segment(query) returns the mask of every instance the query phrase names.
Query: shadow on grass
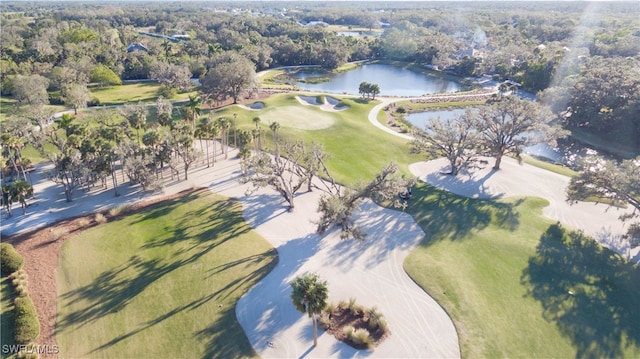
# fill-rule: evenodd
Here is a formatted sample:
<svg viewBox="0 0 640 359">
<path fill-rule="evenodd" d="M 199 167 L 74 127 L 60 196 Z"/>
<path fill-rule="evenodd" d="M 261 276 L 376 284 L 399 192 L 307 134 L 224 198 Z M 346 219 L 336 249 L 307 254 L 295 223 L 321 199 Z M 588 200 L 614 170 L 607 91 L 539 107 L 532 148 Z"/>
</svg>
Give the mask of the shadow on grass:
<svg viewBox="0 0 640 359">
<path fill-rule="evenodd" d="M 236 201 L 225 200 L 214 202 L 205 207 L 198 206 L 173 221 L 172 228 L 165 227 L 166 236 L 157 239 L 153 238 L 138 250 L 139 255 L 131 256 L 126 262 L 101 273 L 93 282 L 60 295 L 64 305 L 72 305 L 81 301 L 88 302 L 81 309 L 70 313 L 58 321 L 58 329 L 63 330 L 72 324 L 82 326 L 105 315 L 121 310 L 150 285 L 176 269 L 195 262 L 224 242 L 250 231 L 250 227 L 242 220 L 239 208 Z M 177 207 L 199 197 L 193 193 L 184 197 L 153 206 L 143 212 L 133 224 L 155 219 L 167 215 Z M 168 257 L 158 258 L 154 248 L 166 246 L 170 248 L 172 255 Z M 263 258 L 248 258 L 249 262 L 265 260 Z M 142 259 L 150 249 L 151 259 Z M 181 242 L 179 247 L 174 248 L 174 244 Z M 266 255 L 274 255 L 271 250 Z M 253 275 L 243 280 L 250 280 Z"/>
<path fill-rule="evenodd" d="M 262 267 L 247 276 L 236 278 L 223 287 L 209 294 L 184 305 L 175 308 L 160 316 L 149 321 L 143 326 L 121 335 L 93 349 L 90 354 L 106 349 L 143 331 L 163 322 L 168 319 L 186 310 L 195 310 L 213 300 L 218 302 L 222 301 L 244 286 L 250 288 L 273 269 L 276 263 L 273 259 L 275 250 L 269 250 L 268 252 L 248 257 L 234 262 L 229 266 L 224 266 L 213 271 L 212 276 L 233 266 L 253 262 L 259 263 L 270 259 L 271 263 L 262 263 Z M 246 338 L 244 331 L 238 324 L 235 315 L 235 307 L 226 306 L 220 308 L 221 317 L 205 329 L 194 333 L 194 337 L 200 342 L 207 341 L 207 348 L 203 358 L 251 357 L 257 355 Z M 246 340 L 238 340 L 242 338 Z"/>
<path fill-rule="evenodd" d="M 406 211 L 412 215 L 425 232 L 426 236 L 424 241 L 428 244 L 434 241 L 447 239 L 454 240 L 462 238 L 473 230 L 480 230 L 492 224 L 514 232 L 520 224 L 518 211 L 514 210 L 524 201 L 520 199 L 514 203 L 505 203 L 488 200 L 474 199 L 456 195 L 452 193 L 438 189 L 428 184 L 420 182 L 414 189 L 411 200 L 409 200 Z"/>
<path fill-rule="evenodd" d="M 15 344 L 14 338 L 15 312 L 14 307 L 12 303 L 15 296 L 15 292 L 11 287 L 10 279 L 7 277 L 2 277 L 0 280 L 1 305 L 2 305 L 0 319 L 0 341 L 3 345 L 11 345 Z M 0 354 L 0 358 L 13 357 L 2 351 Z"/>
<path fill-rule="evenodd" d="M 531 258 L 521 277 L 521 281 L 528 291 L 527 295 L 534 298 L 541 303 L 545 319 L 556 324 L 564 336 L 570 339 L 577 350 L 576 358 L 605 358 L 624 357 L 625 350 L 630 346 L 635 348 L 636 352 L 640 351 L 640 269 L 613 252 L 601 246 L 580 232 L 567 232 L 559 223 L 550 226 L 542 236 L 538 245 L 535 257 Z"/>
</svg>

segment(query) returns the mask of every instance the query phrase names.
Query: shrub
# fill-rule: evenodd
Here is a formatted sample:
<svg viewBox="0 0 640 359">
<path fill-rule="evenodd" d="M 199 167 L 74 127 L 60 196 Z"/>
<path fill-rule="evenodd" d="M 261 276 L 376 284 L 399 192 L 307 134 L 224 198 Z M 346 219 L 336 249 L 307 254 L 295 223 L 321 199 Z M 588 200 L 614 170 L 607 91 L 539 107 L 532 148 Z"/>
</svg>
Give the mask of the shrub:
<svg viewBox="0 0 640 359">
<path fill-rule="evenodd" d="M 21 348 L 21 351 L 18 352 L 16 357 L 19 359 L 37 359 L 39 358 L 37 349 L 37 345 L 33 343 L 31 343 Z"/>
<path fill-rule="evenodd" d="M 115 217 L 126 212 L 127 211 L 129 206 L 125 204 L 124 205 L 120 205 L 116 207 L 109 209 L 109 212 L 108 212 L 111 217 Z"/>
<path fill-rule="evenodd" d="M 326 330 L 330 327 L 331 321 L 329 314 L 325 313 L 324 313 L 320 315 L 319 322 L 320 327 L 324 330 Z"/>
<path fill-rule="evenodd" d="M 158 95 L 163 97 L 167 99 L 169 99 L 175 96 L 177 93 L 176 89 L 166 86 L 161 86 L 159 90 L 158 91 Z"/>
<path fill-rule="evenodd" d="M 67 230 L 66 230 L 62 228 L 55 228 L 51 230 L 52 238 L 52 240 L 56 241 L 60 239 L 61 239 L 68 233 Z"/>
<path fill-rule="evenodd" d="M 361 307 L 358 303 L 357 305 L 355 298 L 351 297 L 350 299 L 349 297 L 349 302 L 348 307 L 351 314 L 355 316 L 359 315 L 362 311 L 362 305 Z"/>
<path fill-rule="evenodd" d="M 15 290 L 19 298 L 20 297 L 27 297 L 29 294 L 26 284 L 27 283 L 21 283 L 15 286 Z"/>
<path fill-rule="evenodd" d="M 360 328 L 355 330 L 352 334 L 351 340 L 356 344 L 363 344 L 367 345 L 367 346 L 372 344 L 372 339 L 368 330 L 364 328 Z"/>
<path fill-rule="evenodd" d="M 336 307 L 335 303 L 331 302 L 328 302 L 324 309 L 326 313 L 330 314 L 329 315 L 336 311 Z"/>
<path fill-rule="evenodd" d="M 383 318 L 381 318 L 378 323 L 378 330 L 382 333 L 384 334 L 388 332 L 389 329 L 387 321 Z"/>
<path fill-rule="evenodd" d="M 92 97 L 88 103 L 88 106 L 91 107 L 99 106 L 101 102 L 100 103 L 100 99 L 96 97 Z"/>
<path fill-rule="evenodd" d="M 107 219 L 104 214 L 100 213 L 96 213 L 95 217 L 95 221 L 100 224 L 103 224 L 107 222 Z"/>
<path fill-rule="evenodd" d="M 353 334 L 355 330 L 356 329 L 352 326 L 345 326 L 343 329 L 343 333 L 344 333 L 348 340 L 352 340 Z"/>
<path fill-rule="evenodd" d="M 337 307 L 339 309 L 347 308 L 347 302 L 344 300 L 342 300 L 338 302 Z"/>
<path fill-rule="evenodd" d="M 368 325 L 369 329 L 374 330 L 376 330 L 379 326 L 379 324 L 382 319 L 382 314 L 378 311 L 377 307 L 372 307 L 369 311 L 369 316 Z"/>
<path fill-rule="evenodd" d="M 23 267 L 24 263 L 24 259 L 14 248 L 11 244 L 7 243 L 0 243 L 0 260 L 1 266 L 0 268 L 2 275 L 9 275 L 19 270 Z"/>
<path fill-rule="evenodd" d="M 19 297 L 14 300 L 15 310 L 15 327 L 14 325 L 15 341 L 19 344 L 27 344 L 35 340 L 40 334 L 40 325 L 35 306 L 31 298 L 27 296 L 23 297 Z"/>
<path fill-rule="evenodd" d="M 406 109 L 403 107 L 398 107 L 396 110 L 397 113 L 402 113 L 400 114 L 406 113 Z"/>
<path fill-rule="evenodd" d="M 85 218 L 82 218 L 78 220 L 78 226 L 82 228 L 89 226 L 90 222 L 91 221 Z"/>
<path fill-rule="evenodd" d="M 50 95 L 49 96 L 49 104 L 52 105 L 64 105 L 64 101 L 60 96 Z"/>
</svg>

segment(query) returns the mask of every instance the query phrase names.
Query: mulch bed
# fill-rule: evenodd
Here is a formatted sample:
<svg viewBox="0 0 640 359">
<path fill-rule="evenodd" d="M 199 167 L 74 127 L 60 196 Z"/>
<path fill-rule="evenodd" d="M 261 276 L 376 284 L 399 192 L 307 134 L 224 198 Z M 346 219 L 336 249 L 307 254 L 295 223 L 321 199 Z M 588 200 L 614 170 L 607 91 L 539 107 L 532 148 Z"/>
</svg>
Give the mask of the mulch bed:
<svg viewBox="0 0 640 359">
<path fill-rule="evenodd" d="M 390 332 L 388 331 L 384 333 L 379 330 L 371 331 L 368 326 L 368 320 L 369 320 L 367 311 L 362 312 L 362 311 L 355 315 L 350 312 L 349 308 L 340 308 L 335 309 L 331 314 L 329 327 L 324 330 L 333 335 L 338 340 L 344 342 L 357 349 L 370 349 L 366 344 L 357 344 L 348 339 L 343 330 L 344 327 L 351 326 L 357 329 L 363 328 L 368 330 L 373 341 L 372 347 L 378 346 L 384 339 L 389 336 Z"/>
</svg>

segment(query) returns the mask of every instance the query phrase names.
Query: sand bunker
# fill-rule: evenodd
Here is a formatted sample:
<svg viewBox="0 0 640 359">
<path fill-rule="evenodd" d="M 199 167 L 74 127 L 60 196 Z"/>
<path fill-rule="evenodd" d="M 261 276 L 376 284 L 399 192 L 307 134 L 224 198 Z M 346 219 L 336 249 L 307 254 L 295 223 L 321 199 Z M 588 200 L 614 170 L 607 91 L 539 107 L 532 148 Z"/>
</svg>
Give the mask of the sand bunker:
<svg viewBox="0 0 640 359">
<path fill-rule="evenodd" d="M 346 105 L 338 105 L 342 102 L 340 100 L 329 96 L 324 96 L 324 103 L 318 101 L 318 96 L 296 96 L 296 98 L 301 104 L 306 105 L 310 105 L 317 106 L 321 109 L 325 111 L 342 111 L 347 109 L 349 107 Z"/>
<path fill-rule="evenodd" d="M 244 105 L 240 105 L 240 107 L 250 110 L 261 110 L 265 108 L 265 106 L 264 102 L 259 101 Z"/>
</svg>

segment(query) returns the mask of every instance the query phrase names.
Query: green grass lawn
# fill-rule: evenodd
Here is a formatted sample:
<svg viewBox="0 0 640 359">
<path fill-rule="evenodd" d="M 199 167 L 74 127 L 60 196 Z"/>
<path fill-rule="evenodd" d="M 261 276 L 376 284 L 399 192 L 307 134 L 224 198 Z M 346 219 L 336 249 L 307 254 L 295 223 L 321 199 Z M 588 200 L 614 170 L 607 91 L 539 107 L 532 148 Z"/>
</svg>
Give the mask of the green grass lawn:
<svg viewBox="0 0 640 359">
<path fill-rule="evenodd" d="M 12 297 L 12 290 L 10 282 L 8 278 L 3 276 L 4 277 L 0 277 L 0 292 L 1 296 L 0 301 L 0 342 L 3 345 L 11 345 L 15 344 L 14 339 L 14 307 Z M 15 355 L 6 352 L 4 350 L 0 350 L 0 358 L 14 358 Z"/>
<path fill-rule="evenodd" d="M 277 261 L 276 251 L 244 222 L 239 202 L 212 194 L 205 190 L 163 203 L 86 231 L 66 241 L 62 247 L 57 275 L 58 295 L 57 341 L 61 357 L 124 358 L 196 358 L 207 357 L 225 358 L 256 357 L 255 353 L 235 317 L 235 306 L 239 297 L 271 270 Z"/>
<path fill-rule="evenodd" d="M 619 357 L 636 358 L 640 356 L 640 312 L 637 307 L 640 302 L 640 271 L 613 253 L 578 233 L 569 231 L 542 217 L 541 210 L 548 203 L 540 198 L 508 199 L 494 202 L 463 198 L 420 183 L 407 210 L 414 216 L 427 235 L 424 241 L 405 261 L 405 269 L 416 282 L 440 303 L 453 319 L 459 335 L 462 356 L 466 358 L 518 358 Z"/>
<path fill-rule="evenodd" d="M 154 102 L 158 97 L 158 92 L 161 86 L 159 83 L 150 81 L 137 82 L 114 86 L 94 87 L 90 88 L 91 96 L 99 99 L 101 105 L 115 105 L 127 103 L 148 102 Z M 180 93 L 169 100 L 174 101 L 188 99 L 189 94 L 190 95 L 196 94 L 196 92 L 191 92 L 187 93 Z"/>
<path fill-rule="evenodd" d="M 239 129 L 251 129 L 256 127 L 251 120 L 257 116 L 261 118 L 261 123 L 267 147 L 274 148 L 272 141 L 272 133 L 269 127 L 269 121 L 277 121 L 282 124 L 278 135 L 280 139 L 292 141 L 302 140 L 308 143 L 314 141 L 322 144 L 331 157 L 327 165 L 339 182 L 351 185 L 361 180 L 366 181 L 373 178 L 386 164 L 392 161 L 399 164 L 401 169 L 408 174 L 408 164 L 421 160 L 423 156 L 409 154 L 408 141 L 388 134 L 371 125 L 367 118 L 369 112 L 377 102 L 364 102 L 357 98 L 343 98 L 339 96 L 332 96 L 341 99 L 344 104 L 350 107 L 346 110 L 337 112 L 327 112 L 315 107 L 300 105 L 293 94 L 279 94 L 264 100 L 265 106 L 263 110 L 247 110 L 235 105 L 214 111 L 214 117 L 224 116 L 233 119 L 233 113 L 237 115 L 236 124 Z M 312 131 L 284 126 L 288 121 L 313 121 L 317 118 L 324 118 L 331 117 L 335 121 L 331 127 Z M 291 116 L 291 120 L 286 117 Z"/>
</svg>

